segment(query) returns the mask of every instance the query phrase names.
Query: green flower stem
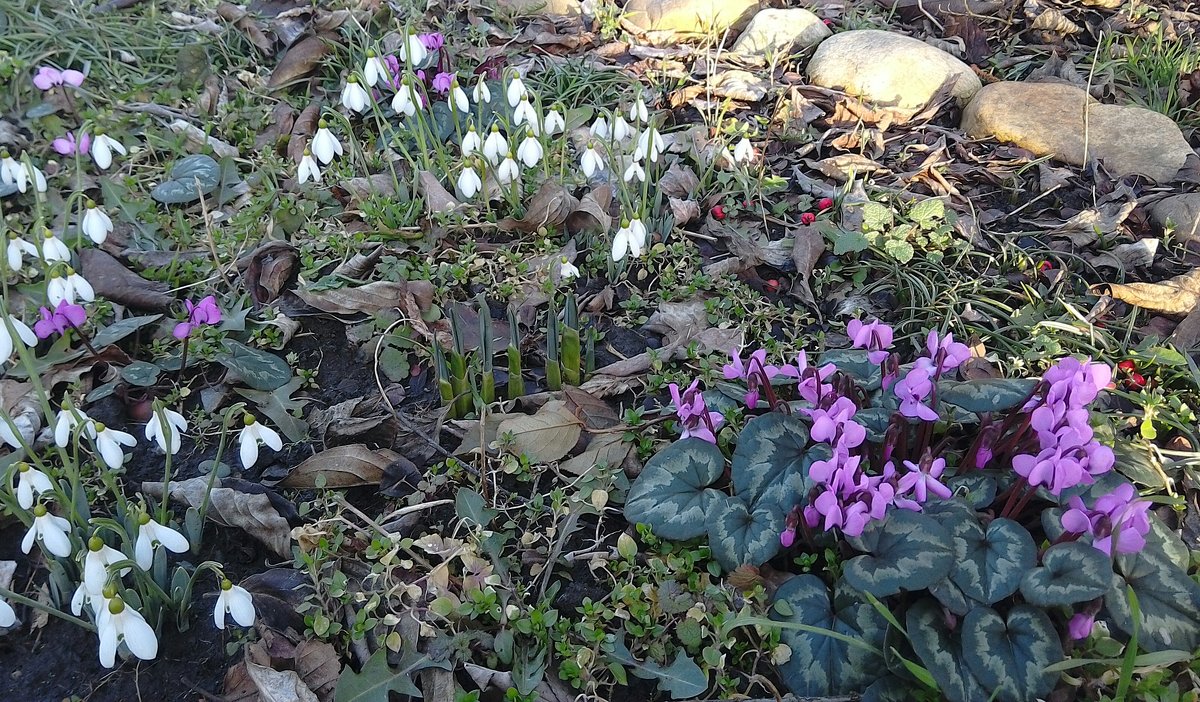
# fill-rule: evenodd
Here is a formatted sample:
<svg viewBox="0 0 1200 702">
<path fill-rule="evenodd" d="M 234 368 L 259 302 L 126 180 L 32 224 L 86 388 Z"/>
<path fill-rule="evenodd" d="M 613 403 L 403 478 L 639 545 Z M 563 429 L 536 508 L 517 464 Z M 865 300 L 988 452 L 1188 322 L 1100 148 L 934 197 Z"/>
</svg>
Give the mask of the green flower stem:
<svg viewBox="0 0 1200 702">
<path fill-rule="evenodd" d="M 24 605 L 76 625 L 94 634 L 97 630 L 93 624 L 62 611 L 56 608 L 18 594 L 4 587 L 0 587 L 0 596 L 8 601 Z"/>
</svg>

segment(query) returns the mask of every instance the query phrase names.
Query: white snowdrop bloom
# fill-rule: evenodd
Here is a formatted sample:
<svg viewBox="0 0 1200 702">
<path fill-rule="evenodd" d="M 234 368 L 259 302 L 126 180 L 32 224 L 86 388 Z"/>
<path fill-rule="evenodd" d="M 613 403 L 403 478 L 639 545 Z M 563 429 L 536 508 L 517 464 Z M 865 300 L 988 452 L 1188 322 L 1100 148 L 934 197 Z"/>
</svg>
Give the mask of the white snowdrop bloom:
<svg viewBox="0 0 1200 702">
<path fill-rule="evenodd" d="M 397 55 L 400 60 L 413 66 L 417 66 L 424 63 L 428 55 L 428 51 L 416 33 L 410 31 L 405 40 L 397 49 Z"/>
<path fill-rule="evenodd" d="M 639 182 L 644 182 L 646 177 L 645 171 L 638 160 L 631 160 L 629 164 L 624 171 L 623 178 L 625 182 L 631 182 L 635 180 Z"/>
<path fill-rule="evenodd" d="M 565 282 L 574 278 L 579 277 L 580 273 L 579 269 L 567 259 L 568 258 L 564 256 L 560 258 L 559 273 L 560 280 Z"/>
<path fill-rule="evenodd" d="M 71 255 L 70 250 L 63 241 L 56 236 L 51 230 L 47 229 L 44 232 L 41 248 L 41 252 L 44 259 L 48 262 L 52 262 L 61 261 L 65 262 L 70 261 Z"/>
<path fill-rule="evenodd" d="M 23 166 L 19 161 L 13 158 L 6 149 L 0 152 L 0 183 L 8 185 L 24 183 L 27 175 Z M 19 190 L 24 193 L 24 185 L 18 185 Z"/>
<path fill-rule="evenodd" d="M 128 433 L 110 428 L 99 422 L 93 422 L 90 426 L 85 428 L 90 438 L 94 440 L 97 448 L 105 464 L 113 470 L 120 468 L 125 459 L 122 446 L 132 447 L 136 445 L 136 439 Z"/>
<path fill-rule="evenodd" d="M 37 192 L 40 193 L 45 193 L 47 190 L 47 181 L 43 172 L 35 166 L 31 165 L 27 169 L 31 176 Z M 19 192 L 26 192 L 23 188 Z"/>
<path fill-rule="evenodd" d="M 148 571 L 152 567 L 155 547 L 161 545 L 171 552 L 182 553 L 188 550 L 189 544 L 186 538 L 179 532 L 167 526 L 160 524 L 144 511 L 139 517 L 138 535 L 135 544 L 135 561 L 141 569 Z"/>
<path fill-rule="evenodd" d="M 10 361 L 15 350 L 14 340 L 10 335 L 7 325 L 0 323 L 0 364 Z M 23 322 L 10 314 L 9 319 L 17 335 L 26 346 L 31 348 L 37 345 L 37 338 L 33 331 Z"/>
<path fill-rule="evenodd" d="M 41 504 L 37 504 L 32 511 L 34 519 L 21 544 L 22 551 L 27 554 L 31 551 L 35 541 L 39 541 L 46 552 L 61 558 L 69 557 L 72 552 L 69 535 L 70 524 L 66 519 L 50 514 L 45 506 Z"/>
<path fill-rule="evenodd" d="M 638 258 L 643 250 L 645 242 L 644 226 L 639 230 L 633 226 L 632 222 L 626 220 L 615 236 L 613 241 L 612 256 L 613 260 L 619 262 L 628 254 Z"/>
<path fill-rule="evenodd" d="M 275 451 L 282 450 L 282 441 L 278 434 L 272 429 L 256 421 L 254 417 L 248 414 L 244 418 L 244 427 L 239 433 L 240 457 L 244 468 L 249 469 L 257 462 L 259 451 L 259 441 Z"/>
<path fill-rule="evenodd" d="M 522 98 L 527 97 L 528 93 L 519 75 L 513 73 L 506 89 L 507 100 L 511 108 L 516 108 Z"/>
<path fill-rule="evenodd" d="M 619 113 L 613 121 L 612 130 L 612 134 L 615 141 L 619 142 L 623 142 L 632 135 L 632 130 L 629 125 Z"/>
<path fill-rule="evenodd" d="M 65 300 L 70 303 L 75 303 L 77 295 L 74 285 L 69 276 L 59 275 L 54 275 L 48 278 L 47 285 L 47 297 L 51 307 L 55 307 L 61 302 Z"/>
<path fill-rule="evenodd" d="M 102 244 L 113 230 L 113 223 L 108 215 L 92 201 L 88 199 L 81 222 L 80 228 L 96 245 Z"/>
<path fill-rule="evenodd" d="M 523 124 L 527 124 L 532 128 L 536 130 L 538 121 L 536 111 L 527 98 L 522 98 L 520 102 L 514 111 L 513 127 Z"/>
<path fill-rule="evenodd" d="M 635 159 L 640 160 L 647 158 L 652 162 L 657 162 L 660 153 L 665 149 L 665 144 L 661 136 L 653 126 L 648 126 L 641 134 L 638 139 L 638 144 L 634 155 Z"/>
<path fill-rule="evenodd" d="M 109 566 L 128 560 L 125 554 L 105 544 L 99 536 L 92 536 L 88 541 L 83 567 L 83 580 L 81 584 L 88 593 L 99 593 L 107 586 L 109 577 Z M 126 567 L 119 572 L 121 577 L 125 576 L 132 568 Z"/>
<path fill-rule="evenodd" d="M 27 510 L 33 507 L 35 494 L 39 495 L 53 491 L 53 484 L 46 474 L 23 461 L 16 464 L 17 484 L 15 490 L 19 505 Z"/>
<path fill-rule="evenodd" d="M 591 178 L 595 173 L 603 171 L 605 167 L 604 161 L 592 142 L 589 142 L 584 152 L 581 157 L 581 167 L 583 172 L 586 177 Z"/>
<path fill-rule="evenodd" d="M 235 622 L 242 627 L 254 626 L 255 612 L 251 593 L 242 587 L 233 584 L 228 579 L 223 579 L 221 583 L 221 591 L 218 596 L 214 612 L 214 624 L 219 629 L 225 629 L 225 615 L 230 614 Z"/>
<path fill-rule="evenodd" d="M 181 414 L 165 407 L 160 407 L 155 409 L 154 413 L 147 423 L 145 429 L 145 438 L 150 441 L 155 441 L 164 453 L 176 454 L 181 449 L 181 433 L 187 430 L 188 426 L 186 418 Z"/>
<path fill-rule="evenodd" d="M 528 131 L 527 135 L 518 148 L 517 153 L 517 157 L 527 167 L 532 168 L 540 161 L 544 154 L 544 150 L 539 140 L 533 135 L 532 131 Z"/>
<path fill-rule="evenodd" d="M 752 143 L 746 137 L 742 137 L 740 141 L 735 146 L 733 152 L 734 161 L 739 164 L 746 164 L 753 160 L 754 156 L 754 149 Z"/>
<path fill-rule="evenodd" d="M 461 146 L 462 154 L 465 158 L 480 149 L 482 145 L 481 139 L 473 124 L 470 124 L 467 132 L 463 137 Z"/>
<path fill-rule="evenodd" d="M 509 149 L 508 143 L 500 131 L 498 125 L 493 125 L 490 133 L 483 145 L 482 152 L 485 157 L 493 166 L 497 166 L 507 153 Z"/>
<path fill-rule="evenodd" d="M 484 77 L 481 73 L 473 89 L 472 96 L 473 100 L 477 103 L 490 103 L 491 99 L 491 94 Z"/>
<path fill-rule="evenodd" d="M 83 606 L 87 605 L 91 608 L 94 618 L 98 620 L 102 611 L 107 605 L 109 600 L 103 595 L 103 590 L 95 591 L 89 589 L 86 582 L 81 581 L 73 594 L 70 606 L 72 613 L 76 616 L 82 616 Z"/>
<path fill-rule="evenodd" d="M 71 268 L 67 268 L 66 282 L 72 292 L 72 304 L 75 297 L 88 302 L 94 301 L 95 296 L 93 287 L 89 282 Z"/>
<path fill-rule="evenodd" d="M 328 165 L 335 156 L 342 156 L 344 152 L 342 146 L 337 138 L 329 129 L 325 120 L 320 120 L 315 134 L 311 143 L 311 151 L 323 165 Z"/>
<path fill-rule="evenodd" d="M 361 114 L 367 110 L 371 101 L 368 93 L 359 82 L 357 76 L 352 74 L 348 78 L 341 95 L 341 103 L 349 111 Z"/>
<path fill-rule="evenodd" d="M 315 159 L 313 158 L 311 150 L 305 149 L 299 164 L 297 174 L 297 179 L 299 184 L 303 184 L 309 180 L 319 184 L 321 181 L 321 173 Z"/>
<path fill-rule="evenodd" d="M 394 112 L 398 115 L 402 114 L 409 117 L 415 115 L 418 106 L 414 91 L 406 76 L 402 82 L 400 87 L 392 100 L 391 104 Z"/>
<path fill-rule="evenodd" d="M 482 180 L 469 160 L 464 167 L 457 181 L 457 188 L 460 194 L 466 199 L 471 199 L 482 190 Z"/>
<path fill-rule="evenodd" d="M 54 432 L 54 440 L 56 445 L 61 448 L 65 448 L 69 443 L 72 430 L 81 425 L 90 426 L 92 420 L 85 412 L 68 403 L 64 402 L 56 417 Z"/>
<path fill-rule="evenodd" d="M 638 251 L 635 255 L 640 255 L 640 251 L 645 248 L 645 243 L 648 238 L 648 231 L 638 216 L 630 220 L 629 227 L 634 238 L 638 243 L 637 247 Z"/>
<path fill-rule="evenodd" d="M 555 106 L 545 115 L 544 125 L 545 133 L 549 135 L 553 135 L 561 132 L 565 130 L 565 121 L 557 106 Z"/>
<path fill-rule="evenodd" d="M 388 71 L 382 59 L 376 55 L 375 51 L 368 51 L 366 57 L 363 69 L 363 74 L 365 82 L 368 86 L 374 87 L 378 82 L 382 81 L 386 83 L 388 79 Z"/>
<path fill-rule="evenodd" d="M 648 121 L 648 112 L 643 98 L 639 96 L 630 108 L 629 113 L 629 121 L 635 124 L 644 123 Z"/>
<path fill-rule="evenodd" d="M 100 640 L 99 651 L 100 663 L 107 668 L 112 668 L 115 664 L 116 653 L 120 644 L 124 643 L 132 655 L 142 660 L 154 660 L 158 651 L 158 643 L 154 630 L 137 611 L 128 606 L 119 598 L 115 597 L 107 603 L 106 608 L 102 610 L 97 622 L 97 628 Z"/>
<path fill-rule="evenodd" d="M 38 248 L 33 244 L 20 237 L 16 233 L 9 231 L 7 247 L 6 251 L 8 268 L 14 272 L 18 272 L 22 269 L 24 262 L 24 257 L 29 256 L 36 259 L 39 255 Z"/>
<path fill-rule="evenodd" d="M 15 612 L 11 606 L 2 598 L 0 598 L 0 628 L 7 628 L 13 626 L 16 622 L 16 617 Z"/>
<path fill-rule="evenodd" d="M 98 134 L 93 137 L 90 152 L 93 159 L 96 164 L 100 169 L 105 170 L 111 166 L 113 151 L 122 155 L 128 154 L 126 148 L 118 141 L 104 134 Z"/>
<path fill-rule="evenodd" d="M 519 179 L 520 171 L 517 163 L 513 158 L 510 151 L 504 160 L 499 164 L 497 172 L 497 178 L 501 184 L 509 184 Z"/>
<path fill-rule="evenodd" d="M 590 134 L 597 139 L 602 140 L 607 140 L 612 133 L 604 116 L 598 116 L 589 128 Z"/>
<path fill-rule="evenodd" d="M 449 105 L 455 108 L 462 113 L 468 113 L 470 109 L 470 104 L 467 96 L 465 92 L 460 86 L 456 78 L 451 84 L 447 99 Z"/>
<path fill-rule="evenodd" d="M 15 449 L 21 449 L 23 446 L 21 438 L 17 436 L 9 422 L 0 417 L 0 440 Z"/>
</svg>

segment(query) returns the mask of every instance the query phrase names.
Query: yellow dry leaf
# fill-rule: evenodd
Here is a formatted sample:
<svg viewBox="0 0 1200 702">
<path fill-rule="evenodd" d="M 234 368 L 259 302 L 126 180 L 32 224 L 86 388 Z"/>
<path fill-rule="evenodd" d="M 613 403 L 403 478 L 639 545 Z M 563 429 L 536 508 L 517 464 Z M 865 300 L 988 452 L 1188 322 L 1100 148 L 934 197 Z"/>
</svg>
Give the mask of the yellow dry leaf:
<svg viewBox="0 0 1200 702">
<path fill-rule="evenodd" d="M 1185 315 L 1191 312 L 1200 302 L 1200 267 L 1189 272 L 1158 283 L 1100 284 L 1092 286 L 1093 293 L 1101 294 L 1106 291 L 1115 299 L 1146 309 L 1166 314 Z"/>
</svg>

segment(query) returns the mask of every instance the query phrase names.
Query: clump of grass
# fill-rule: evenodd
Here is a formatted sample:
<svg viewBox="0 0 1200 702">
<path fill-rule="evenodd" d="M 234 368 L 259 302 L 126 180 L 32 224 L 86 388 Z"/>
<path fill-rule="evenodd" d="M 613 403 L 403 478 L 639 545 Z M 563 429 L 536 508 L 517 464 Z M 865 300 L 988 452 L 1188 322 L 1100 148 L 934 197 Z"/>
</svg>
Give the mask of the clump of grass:
<svg viewBox="0 0 1200 702">
<path fill-rule="evenodd" d="M 1187 41 L 1166 39 L 1160 30 L 1149 36 L 1125 37 L 1122 44 L 1113 39 L 1106 41 L 1105 51 L 1111 58 L 1115 82 L 1133 102 L 1172 118 L 1187 132 L 1200 126 L 1200 114 L 1194 105 L 1187 104 L 1180 88 L 1183 77 L 1200 68 L 1200 48 Z"/>
<path fill-rule="evenodd" d="M 546 62 L 541 70 L 531 71 L 529 81 L 531 87 L 547 101 L 560 103 L 568 110 L 586 106 L 608 105 L 616 106 L 622 98 L 630 96 L 633 81 L 621 71 L 601 69 L 582 59 L 571 58 L 564 61 Z"/>
</svg>

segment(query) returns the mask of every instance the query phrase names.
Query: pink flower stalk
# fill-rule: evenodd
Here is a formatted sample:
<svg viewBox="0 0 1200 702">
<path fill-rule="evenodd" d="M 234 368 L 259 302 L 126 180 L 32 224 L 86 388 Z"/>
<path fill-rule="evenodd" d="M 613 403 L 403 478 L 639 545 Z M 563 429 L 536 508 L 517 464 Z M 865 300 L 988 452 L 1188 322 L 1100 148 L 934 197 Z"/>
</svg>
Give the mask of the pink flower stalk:
<svg viewBox="0 0 1200 702">
<path fill-rule="evenodd" d="M 222 316 L 214 296 L 210 295 L 204 298 L 198 303 L 194 303 L 190 300 L 185 301 L 188 314 L 188 320 L 177 325 L 173 332 L 173 336 L 181 341 L 188 338 L 194 330 L 204 325 L 214 325 L 221 322 Z"/>
<path fill-rule="evenodd" d="M 87 154 L 90 149 L 91 141 L 89 135 L 85 132 L 81 132 L 77 142 L 75 132 L 68 132 L 62 136 L 52 141 L 52 147 L 59 155 L 69 156 L 78 154 L 82 155 Z"/>
<path fill-rule="evenodd" d="M 890 354 L 886 350 L 892 346 L 894 333 L 892 328 L 877 319 L 865 325 L 861 320 L 853 319 L 847 323 L 847 332 L 851 339 L 853 348 L 867 349 L 869 362 L 877 365 L 883 363 Z"/>
<path fill-rule="evenodd" d="M 668 386 L 682 429 L 681 438 L 695 437 L 716 444 L 716 431 L 724 422 L 723 415 L 719 412 L 707 410 L 702 394 L 698 389 L 699 379 L 696 379 L 681 395 L 678 385 L 673 383 Z"/>
<path fill-rule="evenodd" d="M 85 323 L 87 316 L 86 311 L 82 306 L 61 300 L 52 312 L 48 307 L 41 307 L 39 311 L 40 318 L 34 325 L 34 332 L 39 339 L 46 339 L 56 334 L 62 335 L 69 329 L 81 326 Z"/>
<path fill-rule="evenodd" d="M 48 66 L 41 66 L 33 78 L 34 85 L 44 92 L 56 86 L 66 84 L 77 88 L 83 83 L 85 78 L 84 74 L 78 71 L 69 69 L 60 71 L 61 70 Z"/>
<path fill-rule="evenodd" d="M 1099 498 L 1091 509 L 1086 508 L 1081 498 L 1074 496 L 1067 501 L 1070 508 L 1062 516 L 1062 525 L 1067 531 L 1077 534 L 1090 533 L 1093 537 L 1092 546 L 1111 557 L 1115 546 L 1116 553 L 1138 553 L 1145 545 L 1145 536 L 1150 530 L 1148 512 L 1151 505 L 1149 501 L 1140 499 L 1132 485 L 1125 483 Z"/>
</svg>

